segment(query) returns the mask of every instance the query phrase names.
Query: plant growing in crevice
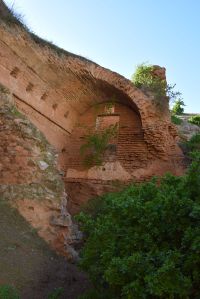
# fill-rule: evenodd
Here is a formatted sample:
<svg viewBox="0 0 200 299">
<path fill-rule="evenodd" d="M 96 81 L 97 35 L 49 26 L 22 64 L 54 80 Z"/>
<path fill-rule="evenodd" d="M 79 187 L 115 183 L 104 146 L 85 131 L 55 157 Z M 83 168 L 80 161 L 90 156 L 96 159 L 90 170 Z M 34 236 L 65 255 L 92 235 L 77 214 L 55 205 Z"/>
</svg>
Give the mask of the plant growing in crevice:
<svg viewBox="0 0 200 299">
<path fill-rule="evenodd" d="M 148 65 L 144 63 L 139 65 L 138 65 L 136 70 L 134 74 L 132 76 L 132 81 L 136 87 L 140 88 L 141 89 L 145 92 L 151 92 L 154 96 L 154 102 L 158 107 L 162 109 L 164 106 L 165 101 L 168 97 L 169 101 L 173 101 L 178 98 L 181 98 L 181 94 L 179 91 L 175 91 L 174 89 L 176 85 L 175 84 L 173 85 L 167 84 L 166 80 L 163 79 L 158 76 L 154 74 L 155 67 L 152 65 Z"/>
<path fill-rule="evenodd" d="M 103 162 L 103 156 L 108 146 L 110 141 L 117 135 L 118 124 L 115 124 L 101 130 L 89 131 L 84 137 L 85 142 L 81 145 L 80 150 L 81 155 L 83 158 L 84 165 L 88 167 L 91 167 L 92 165 L 101 166 Z"/>
</svg>

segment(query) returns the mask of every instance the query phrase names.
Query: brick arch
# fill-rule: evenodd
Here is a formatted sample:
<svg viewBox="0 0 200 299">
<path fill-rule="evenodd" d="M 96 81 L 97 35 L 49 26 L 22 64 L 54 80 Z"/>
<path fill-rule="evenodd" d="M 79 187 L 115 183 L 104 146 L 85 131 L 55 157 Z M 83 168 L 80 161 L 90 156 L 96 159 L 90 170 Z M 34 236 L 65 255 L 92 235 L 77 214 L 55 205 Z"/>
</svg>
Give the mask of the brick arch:
<svg viewBox="0 0 200 299">
<path fill-rule="evenodd" d="M 104 98 L 100 98 L 94 102 L 93 102 L 91 98 L 91 101 L 87 107 L 80 113 L 80 117 L 90 109 L 93 107 L 103 104 L 110 104 L 108 103 L 119 104 L 124 105 L 128 107 L 136 113 L 139 117 L 142 123 L 142 121 L 141 114 L 139 109 L 138 108 L 138 107 L 132 99 L 121 91 L 121 90 L 114 89 L 112 85 L 112 89 L 116 90 L 113 92 L 112 96 L 107 95 L 106 94 Z M 105 84 L 104 82 L 103 85 Z M 103 87 L 102 88 L 103 90 Z"/>
<path fill-rule="evenodd" d="M 140 114 L 143 126 L 156 123 L 160 118 L 162 113 L 162 119 L 168 119 L 168 115 L 165 110 L 163 114 L 153 103 L 151 96 L 146 94 L 141 90 L 136 87 L 131 81 L 117 73 L 105 68 L 98 65 L 92 62 L 89 62 L 81 58 L 75 57 L 69 57 L 68 59 L 70 68 L 73 73 L 79 81 L 87 85 L 88 81 L 92 90 L 96 90 L 103 91 L 109 94 L 112 90 L 114 94 L 116 94 L 120 102 L 122 98 L 124 102 L 135 110 Z M 88 99 L 88 107 L 92 105 L 93 103 L 102 101 L 102 97 L 94 99 L 93 97 Z M 79 112 L 83 114 L 83 110 Z M 78 110 L 82 108 L 79 106 Z"/>
<path fill-rule="evenodd" d="M 127 99 L 127 101 L 131 106 L 135 106 L 136 110 L 142 115 L 146 115 L 146 107 L 151 105 L 147 105 L 146 100 L 147 102 L 147 98 L 143 92 L 136 87 L 134 85 L 132 82 L 119 74 L 103 68 L 99 66 L 95 66 L 91 71 L 91 72 L 95 79 L 103 81 L 110 85 L 111 85 L 121 92 L 121 93 L 125 95 Z"/>
<path fill-rule="evenodd" d="M 127 101 L 122 101 L 118 100 L 113 102 L 111 101 L 105 101 L 107 100 L 96 103 L 91 103 L 91 104 L 84 112 L 80 114 L 78 121 L 78 124 L 82 118 L 83 119 L 87 120 L 87 117 L 91 110 L 92 112 L 93 110 L 92 116 L 93 114 L 93 121 L 97 116 L 101 115 L 110 116 L 115 115 L 119 115 L 120 117 L 120 107 L 124 107 L 127 111 L 132 111 L 132 114 L 136 117 L 132 119 L 134 123 L 134 119 L 137 118 L 137 126 L 142 128 L 142 121 L 140 113 L 136 105 L 131 103 L 131 104 Z M 114 111 L 109 113 L 110 112 L 106 112 L 106 106 L 109 106 L 109 104 L 113 104 L 114 108 Z M 92 118 L 91 118 L 89 118 L 91 122 Z"/>
<path fill-rule="evenodd" d="M 89 62 L 79 58 L 70 57 L 68 60 L 70 61 L 70 66 L 74 73 L 82 80 L 88 82 L 89 80 L 92 86 L 97 87 L 99 86 L 102 89 L 113 89 L 117 93 L 121 93 L 126 99 L 130 106 L 136 106 L 141 116 L 142 122 L 144 125 L 148 123 L 152 123 L 156 121 L 162 113 L 161 111 L 158 111 L 157 107 L 153 104 L 152 97 L 143 92 L 142 90 L 137 88 L 130 80 L 117 73 L 96 64 L 92 62 Z M 163 114 L 165 118 L 166 111 Z"/>
</svg>

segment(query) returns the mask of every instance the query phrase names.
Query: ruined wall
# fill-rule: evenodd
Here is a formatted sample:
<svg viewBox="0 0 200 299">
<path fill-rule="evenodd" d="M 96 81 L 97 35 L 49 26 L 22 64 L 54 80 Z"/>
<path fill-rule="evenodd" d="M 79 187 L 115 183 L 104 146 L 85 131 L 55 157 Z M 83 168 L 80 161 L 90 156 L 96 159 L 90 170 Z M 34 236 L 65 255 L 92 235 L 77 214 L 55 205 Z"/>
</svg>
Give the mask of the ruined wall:
<svg viewBox="0 0 200 299">
<path fill-rule="evenodd" d="M 69 258 L 74 258 L 76 254 L 71 247 L 71 238 L 75 232 L 75 228 L 72 223 L 71 218 L 67 210 L 67 198 L 65 192 L 64 184 L 57 163 L 57 155 L 55 151 L 45 138 L 33 124 L 17 110 L 13 103 L 12 95 L 4 87 L 0 85 L 0 178 L 0 198 L 9 202 L 10 205 L 16 207 L 23 216 L 37 231 L 39 235 L 43 238 L 57 251 L 65 255 Z"/>
<path fill-rule="evenodd" d="M 150 179 L 154 175 L 162 175 L 166 172 L 170 171 L 180 176 L 182 169 L 182 156 L 181 152 L 177 151 L 177 146 L 175 142 L 177 136 L 177 132 L 173 125 L 169 123 L 158 123 L 156 128 L 149 126 L 145 131 L 142 125 L 140 115 L 130 107 L 119 103 L 115 103 L 113 113 L 109 114 L 105 113 L 106 102 L 97 106 L 93 106 L 79 118 L 79 122 L 72 132 L 70 142 L 64 153 L 64 157 L 66 162 L 64 166 L 65 174 L 65 183 L 70 195 L 69 210 L 75 214 L 88 199 L 109 191 L 115 190 L 122 182 L 126 184 L 133 181 L 140 182 Z M 118 131 L 114 141 L 111 142 L 111 151 L 108 149 L 104 154 L 104 163 L 100 166 L 95 166 L 88 167 L 83 164 L 83 157 L 80 152 L 81 145 L 84 144 L 84 137 L 88 132 L 89 128 L 95 130 L 100 119 L 103 118 L 103 124 L 105 128 L 116 122 L 118 123 Z M 168 154 L 164 151 L 168 148 Z"/>
<path fill-rule="evenodd" d="M 127 79 L 88 60 L 52 46 L 15 24 L 8 24 L 3 17 L 0 21 L 0 82 L 8 88 L 11 92 L 17 108 L 29 118 L 57 150 L 59 163 L 62 170 L 67 190 L 69 194 L 69 203 L 72 212 L 77 211 L 80 205 L 91 197 L 114 188 L 112 183 L 117 180 L 126 183 L 132 181 L 145 181 L 154 175 L 162 175 L 168 170 L 177 175 L 183 173 L 182 160 L 182 154 L 177 145 L 177 133 L 169 118 L 169 113 L 167 99 L 161 110 L 154 102 L 154 98 L 138 89 Z M 96 120 L 98 115 L 104 117 L 104 122 L 109 123 L 118 118 L 119 126 L 118 134 L 114 150 L 105 156 L 105 163 L 100 167 L 93 166 L 88 169 L 84 168 L 79 150 L 85 133 L 81 126 L 92 126 L 95 130 Z M 115 110 L 112 116 L 105 116 L 105 104 L 110 102 L 113 98 L 115 102 Z M 156 67 L 156 75 L 165 77 L 165 69 Z M 96 108 L 98 106 L 100 110 L 97 115 Z"/>
</svg>

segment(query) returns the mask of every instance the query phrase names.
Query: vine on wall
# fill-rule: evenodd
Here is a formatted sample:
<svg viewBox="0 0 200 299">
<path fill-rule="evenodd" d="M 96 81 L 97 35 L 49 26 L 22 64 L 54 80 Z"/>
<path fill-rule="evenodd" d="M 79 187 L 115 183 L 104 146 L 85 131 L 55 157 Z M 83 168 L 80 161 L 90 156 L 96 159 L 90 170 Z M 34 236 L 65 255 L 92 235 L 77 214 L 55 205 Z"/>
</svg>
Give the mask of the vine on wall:
<svg viewBox="0 0 200 299">
<path fill-rule="evenodd" d="M 110 141 L 117 136 L 118 124 L 116 123 L 115 125 L 111 125 L 101 130 L 90 131 L 89 129 L 88 133 L 84 136 L 84 143 L 80 148 L 80 153 L 83 158 L 84 165 L 88 167 L 90 167 L 94 165 L 98 166 L 102 166 L 104 158 L 104 154 L 109 145 Z"/>
</svg>

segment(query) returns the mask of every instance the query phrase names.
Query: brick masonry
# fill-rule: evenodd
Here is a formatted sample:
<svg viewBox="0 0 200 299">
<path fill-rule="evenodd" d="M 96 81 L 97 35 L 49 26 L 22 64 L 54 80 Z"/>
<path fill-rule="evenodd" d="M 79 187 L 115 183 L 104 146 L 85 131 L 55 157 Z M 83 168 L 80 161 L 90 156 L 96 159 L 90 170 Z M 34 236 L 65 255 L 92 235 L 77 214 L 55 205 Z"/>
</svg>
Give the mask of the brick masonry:
<svg viewBox="0 0 200 299">
<path fill-rule="evenodd" d="M 28 32 L 17 26 L 8 26 L 5 22 L 0 22 L 0 83 L 7 87 L 12 94 L 16 106 L 44 135 L 57 151 L 59 164 L 64 174 L 64 179 L 69 196 L 69 200 L 72 212 L 77 211 L 81 204 L 94 196 L 110 189 L 111 182 L 120 181 L 124 183 L 132 181 L 141 181 L 149 179 L 154 175 L 163 175 L 167 170 L 179 176 L 184 170 L 182 163 L 182 153 L 177 145 L 178 135 L 176 130 L 170 121 L 167 98 L 164 103 L 162 110 L 155 104 L 152 95 L 148 95 L 138 89 L 127 79 L 86 59 L 67 52 L 56 53 L 46 42 L 36 43 Z M 118 122 L 118 133 L 105 157 L 104 164 L 100 167 L 85 168 L 80 153 L 80 148 L 88 128 L 95 130 L 100 122 L 105 126 Z M 28 155 L 26 148 L 18 147 L 18 157 L 11 170 L 9 166 L 13 159 L 12 154 L 20 140 L 12 140 L 12 134 L 10 134 L 10 144 L 8 145 L 7 164 L 2 167 L 4 181 L 20 182 L 22 177 L 29 181 L 35 173 L 27 173 L 28 169 L 35 166 L 28 166 L 27 161 L 31 159 Z M 156 66 L 155 73 L 165 79 L 165 69 Z M 113 100 L 114 108 L 109 114 L 106 107 Z M 16 175 L 21 168 L 21 175 Z M 24 157 L 22 163 L 20 156 Z"/>
</svg>

